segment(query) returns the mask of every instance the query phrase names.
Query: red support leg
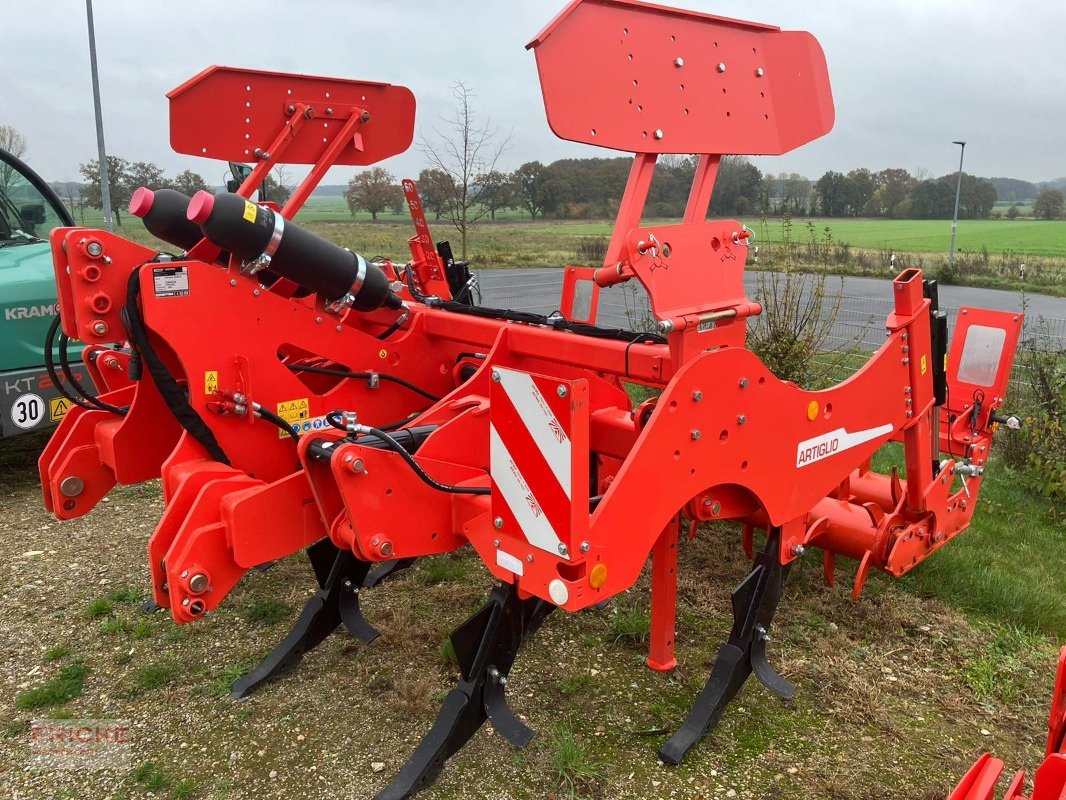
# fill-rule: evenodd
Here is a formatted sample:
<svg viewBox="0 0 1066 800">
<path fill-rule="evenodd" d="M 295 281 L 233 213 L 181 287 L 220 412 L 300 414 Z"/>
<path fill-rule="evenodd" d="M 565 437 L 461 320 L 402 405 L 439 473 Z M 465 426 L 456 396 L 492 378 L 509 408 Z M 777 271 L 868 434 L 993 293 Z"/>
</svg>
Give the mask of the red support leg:
<svg viewBox="0 0 1066 800">
<path fill-rule="evenodd" d="M 650 653 L 646 662 L 648 667 L 657 671 L 665 672 L 676 668 L 675 644 L 677 587 L 678 541 L 681 521 L 679 515 L 668 524 L 652 549 L 652 588 L 651 613 Z"/>
</svg>

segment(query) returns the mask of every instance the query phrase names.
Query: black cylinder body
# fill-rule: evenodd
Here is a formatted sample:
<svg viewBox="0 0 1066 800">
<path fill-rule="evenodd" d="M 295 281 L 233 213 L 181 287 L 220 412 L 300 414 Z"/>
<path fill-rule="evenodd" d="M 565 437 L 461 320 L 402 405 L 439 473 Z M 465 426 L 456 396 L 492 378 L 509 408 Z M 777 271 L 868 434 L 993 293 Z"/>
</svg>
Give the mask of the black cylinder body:
<svg viewBox="0 0 1066 800">
<path fill-rule="evenodd" d="M 169 189 L 150 190 L 141 186 L 133 195 L 129 208 L 132 214 L 141 218 L 147 230 L 157 238 L 188 251 L 204 237 L 200 226 L 188 219 L 187 213 L 191 198 L 177 190 Z"/>
<path fill-rule="evenodd" d="M 291 221 L 284 220 L 284 227 L 270 261 L 270 270 L 289 279 L 329 300 L 337 300 L 350 293 L 355 297 L 351 307 L 364 312 L 385 306 L 396 310 L 402 306 L 402 300 L 391 291 L 387 277 L 381 270 L 355 254 L 321 238 Z M 188 212 L 188 219 L 200 223 L 203 234 L 214 243 L 245 261 L 252 261 L 268 251 L 275 228 L 275 212 L 233 194 L 199 192 L 191 201 Z"/>
</svg>

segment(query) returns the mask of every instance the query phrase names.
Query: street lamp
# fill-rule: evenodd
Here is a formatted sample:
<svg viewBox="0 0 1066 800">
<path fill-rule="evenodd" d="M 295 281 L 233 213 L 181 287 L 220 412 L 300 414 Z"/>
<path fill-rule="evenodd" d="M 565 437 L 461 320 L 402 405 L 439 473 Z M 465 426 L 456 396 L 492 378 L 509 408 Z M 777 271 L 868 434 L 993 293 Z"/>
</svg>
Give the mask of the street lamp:
<svg viewBox="0 0 1066 800">
<path fill-rule="evenodd" d="M 113 230 L 109 177 L 104 138 L 95 37 L 92 0 L 86 0 L 86 9 L 92 86 L 96 126 L 99 160 L 99 174 L 105 229 L 109 231 Z"/>
<path fill-rule="evenodd" d="M 953 266 L 955 251 L 959 207 L 960 203 L 963 159 L 966 141 L 955 141 L 952 143 L 960 146 L 960 159 L 958 172 L 956 194 L 952 226 L 952 230 L 949 257 L 949 266 Z"/>
</svg>

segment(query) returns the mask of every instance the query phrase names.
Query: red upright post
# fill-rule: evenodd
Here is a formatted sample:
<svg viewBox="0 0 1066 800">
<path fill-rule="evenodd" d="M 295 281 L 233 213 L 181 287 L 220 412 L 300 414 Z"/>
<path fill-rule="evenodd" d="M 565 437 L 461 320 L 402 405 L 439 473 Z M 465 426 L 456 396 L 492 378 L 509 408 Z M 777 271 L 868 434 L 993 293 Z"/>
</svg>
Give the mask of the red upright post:
<svg viewBox="0 0 1066 800">
<path fill-rule="evenodd" d="M 669 522 L 652 549 L 652 582 L 650 652 L 646 662 L 648 667 L 657 671 L 665 672 L 676 668 L 675 648 L 678 545 L 680 526 L 680 514 Z"/>
</svg>

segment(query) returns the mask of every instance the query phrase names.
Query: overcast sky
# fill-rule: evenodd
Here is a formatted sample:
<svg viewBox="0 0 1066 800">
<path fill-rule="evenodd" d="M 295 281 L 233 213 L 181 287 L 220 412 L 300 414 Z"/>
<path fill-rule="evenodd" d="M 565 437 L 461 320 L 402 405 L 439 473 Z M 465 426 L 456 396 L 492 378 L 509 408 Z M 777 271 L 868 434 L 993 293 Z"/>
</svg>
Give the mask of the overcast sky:
<svg viewBox="0 0 1066 800">
<path fill-rule="evenodd" d="M 564 0 L 258 0 L 251 2 L 216 0 L 95 0 L 95 17 L 108 152 L 130 159 L 156 161 L 171 174 L 189 167 L 220 184 L 226 167 L 218 162 L 174 154 L 169 148 L 166 92 L 211 63 L 388 82 L 407 85 L 418 99 L 417 130 L 428 131 L 450 107 L 450 84 L 460 78 L 476 91 L 475 110 L 513 134 L 513 145 L 500 163 L 506 170 L 533 159 L 607 155 L 611 152 L 558 140 L 546 125 L 532 54 L 523 47 L 564 4 Z M 826 52 L 836 105 L 836 127 L 829 135 L 786 156 L 755 159 L 764 172 L 798 171 L 816 179 L 823 171 L 896 166 L 945 174 L 957 169 L 958 149 L 950 141 L 966 139 L 966 172 L 1044 181 L 1066 175 L 1066 4 L 1060 0 L 968 0 L 807 0 L 675 0 L 691 9 L 812 31 Z M 0 124 L 12 124 L 30 140 L 26 160 L 49 180 L 77 179 L 77 165 L 96 156 L 84 3 L 79 0 L 4 1 L 0 38 Z M 416 148 L 383 164 L 399 177 L 414 176 L 424 164 Z M 347 182 L 352 168 L 331 170 L 326 183 Z"/>
</svg>

